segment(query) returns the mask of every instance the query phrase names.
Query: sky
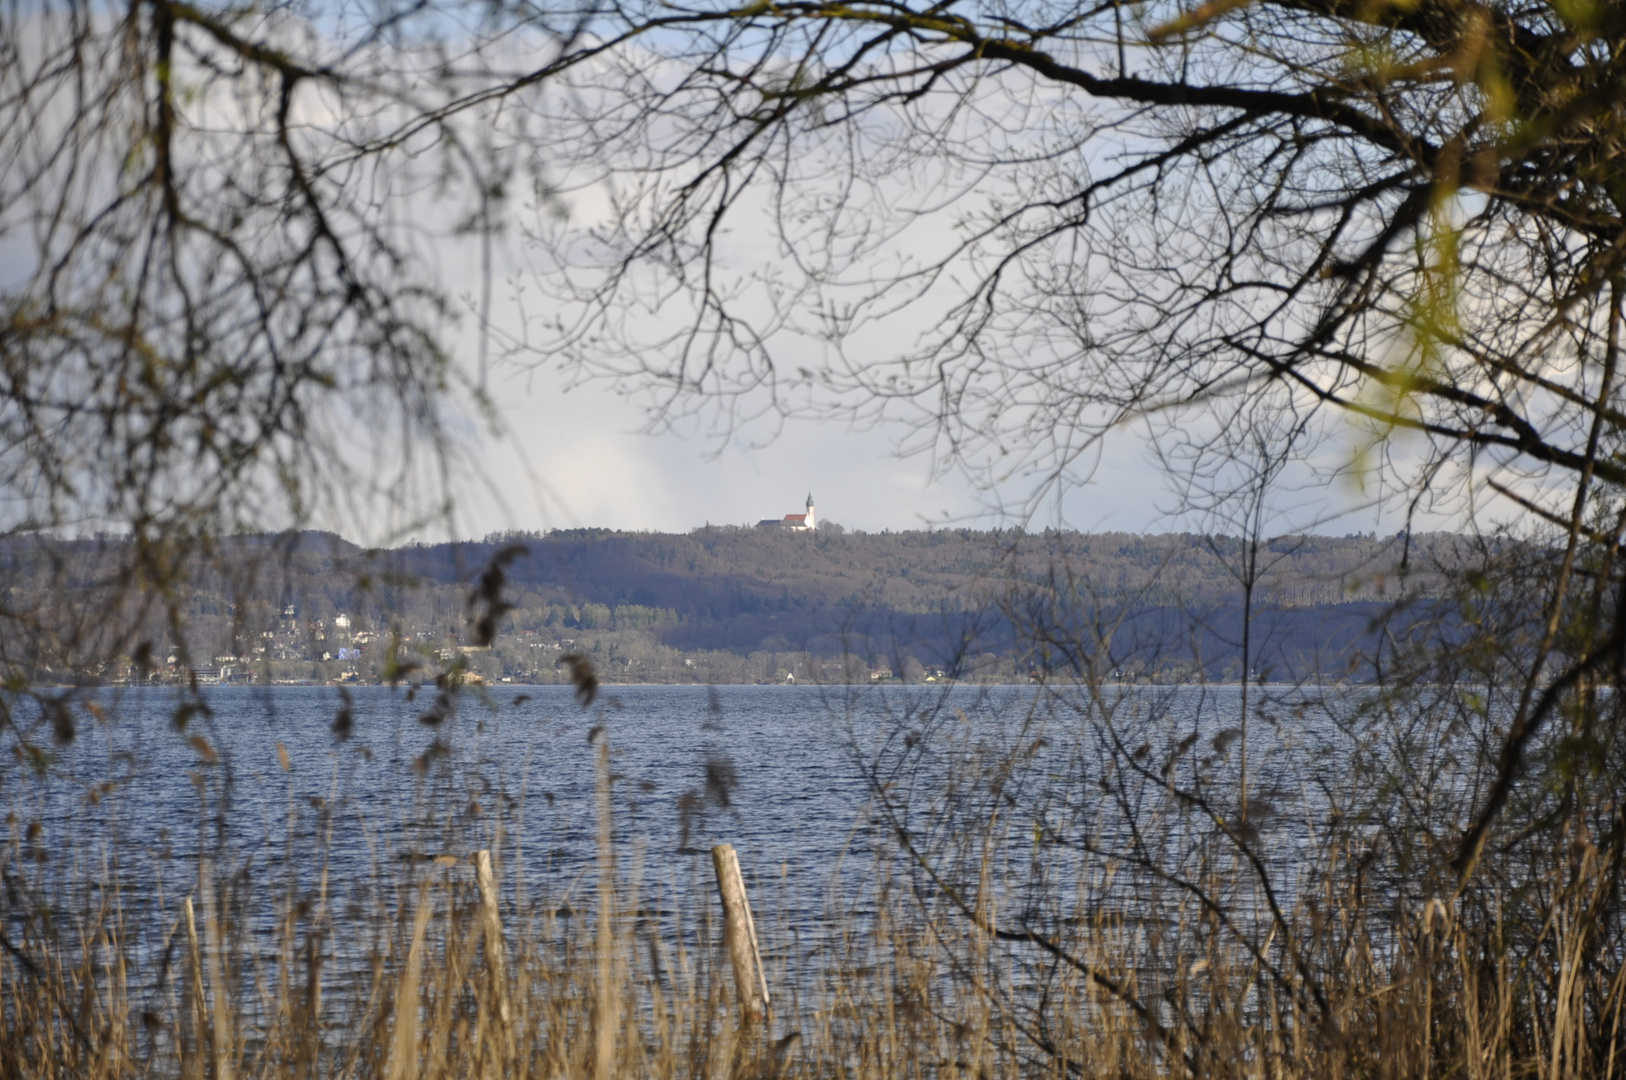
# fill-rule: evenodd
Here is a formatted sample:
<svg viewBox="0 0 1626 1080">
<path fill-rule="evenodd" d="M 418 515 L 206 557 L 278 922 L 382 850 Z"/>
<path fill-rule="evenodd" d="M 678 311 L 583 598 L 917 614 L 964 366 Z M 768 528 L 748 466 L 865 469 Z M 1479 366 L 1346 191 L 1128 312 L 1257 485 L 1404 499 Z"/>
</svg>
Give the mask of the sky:
<svg viewBox="0 0 1626 1080">
<path fill-rule="evenodd" d="M 990 489 L 960 472 L 937 473 L 923 455 L 900 456 L 899 445 L 910 433 L 901 425 L 858 431 L 839 424 L 790 420 L 777 429 L 760 422 L 721 438 L 693 423 L 680 430 L 651 434 L 638 404 L 599 385 L 566 390 L 560 374 L 546 369 L 529 372 L 494 372 L 488 385 L 501 406 L 508 438 L 487 442 L 501 495 L 469 508 L 474 532 L 485 522 L 494 529 L 596 526 L 631 530 L 686 531 L 708 524 L 747 524 L 800 511 L 807 495 L 814 496 L 819 520 L 868 531 L 1006 523 L 1015 511 L 1001 513 L 999 503 L 1021 499 L 1021 488 Z M 1157 502 L 1146 495 L 1161 478 L 1128 437 L 1090 489 L 1070 500 L 1076 523 L 1094 529 L 1144 530 L 1157 527 Z"/>
<path fill-rule="evenodd" d="M 497 431 L 472 418 L 464 431 L 468 468 L 457 480 L 457 510 L 452 522 L 438 522 L 421 539 L 480 537 L 493 532 L 583 527 L 682 532 L 710 524 L 747 524 L 800 511 L 808 494 L 815 498 L 819 520 L 871 532 L 947 526 L 1061 525 L 1089 531 L 1153 532 L 1211 528 L 1214 522 L 1178 512 L 1179 497 L 1140 429 L 1116 430 L 1086 462 L 1085 476 L 1063 496 L 1035 497 L 1036 478 L 1019 476 L 998 483 L 925 454 L 901 452 L 919 433 L 901 424 L 858 427 L 839 421 L 751 421 L 738 426 L 708 424 L 706 416 L 652 433 L 639 400 L 603 383 L 570 386 L 565 375 L 541 356 L 497 357 L 487 366 L 482 383 L 496 411 Z M 405 208 L 413 227 L 441 236 L 426 253 L 465 316 L 445 331 L 454 359 L 473 381 L 481 348 L 479 247 L 476 238 L 457 235 L 448 211 L 426 202 Z M 1390 532 L 1397 523 L 1392 507 L 1383 513 L 1352 479 L 1293 478 L 1271 531 Z M 498 249 L 491 324 L 498 334 L 522 339 L 525 319 L 511 296 L 523 283 L 529 267 L 522 239 L 512 237 Z M 1333 431 L 1318 463 L 1323 477 L 1339 471 L 1353 455 L 1354 435 Z M 31 266 L 27 255 L 0 249 L 0 288 Z M 577 200 L 578 226 L 592 224 L 591 194 Z M 765 244 L 753 257 L 780 257 Z M 901 352 L 906 331 L 893 331 Z M 916 177 L 896 181 L 904 193 Z M 876 359 L 888 359 L 884 340 Z"/>
<path fill-rule="evenodd" d="M 1164 532 L 1214 529 L 1215 516 L 1181 512 L 1177 488 L 1153 454 L 1145 428 L 1117 429 L 1084 462 L 1079 483 L 1062 497 L 1035 498 L 1037 477 L 1019 476 L 999 481 L 905 449 L 920 442 L 917 432 L 902 423 L 860 428 L 838 421 L 762 419 L 731 427 L 708 415 L 653 433 L 639 398 L 604 382 L 573 386 L 547 358 L 533 353 L 507 357 L 496 343 L 484 385 L 500 416 L 503 437 L 479 436 L 482 483 L 465 487 L 454 531 L 465 536 L 583 526 L 682 533 L 709 524 L 741 525 L 800 511 L 811 492 L 820 520 L 870 532 L 949 526 L 991 527 L 1060 525 L 1087 531 Z M 1394 504 L 1374 505 L 1376 493 L 1348 475 L 1363 435 L 1334 421 L 1310 471 L 1289 477 L 1269 532 L 1393 532 L 1403 523 Z M 529 339 L 517 295 L 533 313 L 545 306 L 537 286 L 537 245 L 512 231 L 495 245 L 491 321 L 497 342 Z M 448 291 L 466 314 L 448 333 L 458 360 L 472 373 L 480 347 L 480 261 L 475 238 L 443 236 L 436 256 Z M 748 282 L 756 265 L 772 276 L 781 236 L 765 214 L 759 231 L 737 210 L 722 262 Z M 910 350 L 930 312 L 913 308 L 880 321 L 883 329 L 857 347 L 880 362 Z M 609 219 L 609 199 L 591 185 L 566 185 L 556 208 L 577 231 Z M 929 262 L 912 234 L 894 240 L 900 251 Z M 943 224 L 923 217 L 926 244 L 941 243 Z M 1450 509 L 1418 520 L 1423 527 L 1451 527 Z M 1420 448 L 1395 445 L 1386 448 L 1403 459 Z M 435 212 L 427 207 L 413 217 L 421 223 Z"/>
<path fill-rule="evenodd" d="M 1115 430 L 1084 465 L 1084 481 L 1062 498 L 1034 499 L 1035 479 L 1021 476 L 1000 483 L 906 450 L 920 439 L 903 423 L 859 428 L 837 421 L 758 419 L 733 428 L 704 413 L 670 429 L 652 433 L 641 399 L 606 383 L 571 386 L 565 374 L 536 353 L 504 357 L 500 341 L 521 338 L 524 319 L 515 296 L 529 287 L 526 256 L 511 243 L 497 246 L 490 322 L 495 332 L 484 386 L 498 412 L 502 434 L 474 431 L 478 480 L 463 486 L 453 531 L 460 539 L 498 532 L 593 527 L 681 533 L 710 524 L 742 525 L 801 511 L 807 495 L 814 495 L 819 520 L 870 532 L 938 527 L 1040 527 L 1057 524 L 1086 531 L 1164 532 L 1214 529 L 1213 519 L 1179 513 L 1176 488 L 1152 452 L 1144 429 Z M 1393 507 L 1374 508 L 1373 494 L 1348 477 L 1325 479 L 1353 460 L 1358 434 L 1334 429 L 1316 462 L 1323 475 L 1289 477 L 1271 532 L 1393 532 L 1399 525 Z M 454 355 L 472 381 L 478 381 L 480 262 L 474 240 L 444 236 L 438 256 L 447 289 L 464 315 L 445 330 Z M 1450 524 L 1439 516 L 1424 525 Z"/>
<path fill-rule="evenodd" d="M 899 454 L 910 432 L 901 425 L 856 432 L 835 424 L 788 420 L 779 430 L 751 425 L 725 439 L 695 429 L 649 434 L 638 405 L 600 385 L 567 390 L 560 374 L 543 369 L 520 373 L 493 372 L 488 386 L 501 408 L 505 436 L 483 440 L 481 467 L 489 481 L 488 490 L 469 490 L 461 508 L 460 534 L 473 537 L 506 530 L 600 527 L 637 531 L 684 532 L 710 524 L 740 525 L 802 511 L 806 496 L 814 496 L 819 520 L 869 532 L 939 527 L 1038 527 L 1059 523 L 1085 531 L 1165 532 L 1204 528 L 1204 521 L 1176 512 L 1177 495 L 1140 434 L 1129 429 L 1110 436 L 1088 482 L 1068 494 L 1058 520 L 1053 503 L 1030 506 L 1031 482 L 1016 481 L 995 487 L 962 471 L 937 471 L 925 456 Z M 1335 480 L 1310 492 L 1297 491 L 1284 501 L 1277 531 L 1390 532 L 1398 525 L 1393 509 L 1380 513 L 1353 480 Z"/>
<path fill-rule="evenodd" d="M 582 527 L 682 533 L 709 524 L 742 525 L 801 511 L 807 495 L 814 496 L 819 520 L 869 532 L 937 527 L 1067 526 L 1088 531 L 1162 532 L 1201 528 L 1203 523 L 1177 513 L 1177 495 L 1142 434 L 1130 428 L 1110 434 L 1083 485 L 1067 494 L 1058 519 L 1055 499 L 1033 506 L 1033 481 L 1019 478 L 998 486 L 962 470 L 937 468 L 930 456 L 905 452 L 913 430 L 900 423 L 860 430 L 838 422 L 760 420 L 722 433 L 701 419 L 652 434 L 640 401 L 601 383 L 570 387 L 564 374 L 538 357 L 525 365 L 494 358 L 487 369 L 487 393 L 500 413 L 501 437 L 480 430 L 476 458 L 482 481 L 465 486 L 455 530 L 463 536 Z M 1307 527 L 1336 535 L 1392 528 L 1392 518 L 1371 510 L 1369 496 L 1352 481 L 1335 481 L 1285 501 L 1281 532 Z M 473 313 L 452 336 L 455 354 L 473 379 L 479 347 Z M 500 301 L 494 301 L 493 324 L 518 317 Z M 1335 440 L 1327 452 L 1336 457 L 1353 447 L 1353 439 Z M 474 305 L 472 290 L 462 290 L 464 305 Z"/>
</svg>

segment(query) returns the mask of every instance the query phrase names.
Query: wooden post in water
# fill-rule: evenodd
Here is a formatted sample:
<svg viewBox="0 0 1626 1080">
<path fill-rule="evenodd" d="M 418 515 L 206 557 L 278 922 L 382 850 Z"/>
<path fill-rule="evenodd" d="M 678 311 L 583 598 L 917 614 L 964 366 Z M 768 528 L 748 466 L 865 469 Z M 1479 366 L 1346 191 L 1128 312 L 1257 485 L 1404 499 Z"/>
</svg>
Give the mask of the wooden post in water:
<svg viewBox="0 0 1626 1080">
<path fill-rule="evenodd" d="M 749 1023 L 770 1019 L 771 1015 L 766 982 L 753 921 L 735 849 L 729 844 L 720 844 L 712 848 L 713 861 L 724 912 L 724 935 L 735 976 L 743 1017 Z"/>
<path fill-rule="evenodd" d="M 513 1030 L 506 978 L 505 947 L 499 915 L 498 898 L 489 850 L 479 850 L 476 855 L 476 878 L 481 901 L 481 917 L 490 996 L 489 1005 L 494 1011 L 495 1043 L 498 1047 L 501 1061 L 497 1073 L 502 1076 L 514 1056 Z"/>
</svg>

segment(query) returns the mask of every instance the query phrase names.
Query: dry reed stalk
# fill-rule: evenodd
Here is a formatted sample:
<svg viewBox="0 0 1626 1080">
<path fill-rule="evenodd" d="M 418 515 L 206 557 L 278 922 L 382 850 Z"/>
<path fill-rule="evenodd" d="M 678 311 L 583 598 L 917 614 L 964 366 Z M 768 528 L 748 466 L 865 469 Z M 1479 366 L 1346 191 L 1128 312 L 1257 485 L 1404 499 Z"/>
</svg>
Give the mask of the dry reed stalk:
<svg viewBox="0 0 1626 1080">
<path fill-rule="evenodd" d="M 299 1024 L 294 1036 L 298 1050 L 294 1060 L 296 1077 L 314 1077 L 317 1071 L 323 1034 L 322 1008 L 323 932 L 326 925 L 329 870 L 325 862 L 320 875 L 310 928 L 305 945 L 306 978 L 299 1011 Z"/>
<path fill-rule="evenodd" d="M 480 913 L 486 968 L 485 992 L 482 996 L 486 1022 L 482 1030 L 483 1037 L 492 1051 L 488 1056 L 499 1076 L 505 1074 L 514 1058 L 513 1023 L 508 993 L 506 951 L 501 924 L 498 897 L 489 850 L 481 849 L 476 855 L 476 875 L 480 901 Z"/>
<path fill-rule="evenodd" d="M 203 1077 L 205 1070 L 202 1054 L 202 1046 L 209 1039 L 206 1001 L 203 980 L 203 963 L 192 898 L 188 896 L 183 901 L 183 912 L 188 952 L 189 1016 L 193 1040 L 193 1052 L 189 1059 L 182 1059 L 182 1077 Z"/>
<path fill-rule="evenodd" d="M 512 911 L 512 952 L 503 943 L 495 867 L 475 854 L 472 881 L 419 880 L 411 864 L 381 863 L 366 896 L 417 896 L 393 915 L 381 899 L 328 909 L 326 873 L 302 901 L 291 884 L 259 932 L 207 869 L 177 918 L 172 904 L 155 932 L 163 955 L 174 930 L 177 978 L 155 991 L 155 968 L 143 969 L 121 906 L 87 888 L 83 911 L 8 912 L 8 948 L 0 952 L 0 1079 L 123 1080 L 140 1077 L 397 1080 L 644 1078 L 651 1080 L 794 1080 L 911 1078 L 1061 1080 L 1320 1080 L 1324 1078 L 1614 1080 L 1626 973 L 1599 961 L 1597 895 L 1605 870 L 1582 861 L 1558 893 L 1544 951 L 1512 955 L 1496 910 L 1398 913 L 1353 893 L 1317 886 L 1317 905 L 1287 910 L 1330 993 L 1328 1016 L 1317 1015 L 1294 976 L 1274 984 L 1267 964 L 1181 890 L 1138 887 L 1131 906 L 1081 905 L 1110 891 L 1110 866 L 1025 898 L 996 838 L 965 842 L 963 870 L 977 891 L 972 920 L 915 903 L 897 863 L 884 853 L 849 908 L 831 905 L 828 950 L 774 958 L 780 1020 L 800 1037 L 783 1048 L 738 1037 L 730 972 L 714 937 L 715 902 L 679 907 L 676 926 L 631 921 L 649 902 L 638 875 L 617 874 L 607 745 L 598 746 L 597 920 L 560 918 L 563 898 L 544 895 Z M 1125 993 L 1114 995 L 1066 964 L 1045 965 L 997 932 L 1030 924 L 1058 926 L 1058 941 L 1089 970 L 1107 973 Z M 1211 896 L 1241 896 L 1247 874 L 1224 865 L 1189 883 Z M 1177 1036 L 1165 1047 L 1125 998 L 1149 1002 Z M 255 957 L 282 965 L 263 994 L 254 987 Z M 1284 948 L 1263 921 L 1251 929 L 1274 963 Z M 328 946 L 344 961 L 325 979 L 322 959 Z M 365 951 L 382 957 L 370 973 L 354 963 Z M 323 1046 L 323 1031 L 344 1033 L 339 1047 Z"/>
<path fill-rule="evenodd" d="M 598 830 L 597 835 L 597 853 L 599 872 L 595 963 L 597 989 L 594 1029 L 593 1077 L 597 1080 L 613 1080 L 615 1071 L 616 1037 L 620 1019 L 619 989 L 615 977 L 615 900 L 616 886 L 613 850 L 610 750 L 607 736 L 601 733 L 598 740 L 596 786 Z"/>
<path fill-rule="evenodd" d="M 212 1002 L 211 1042 L 215 1080 L 231 1080 L 234 1075 L 234 1044 L 231 1001 L 224 972 L 224 935 L 215 895 L 215 884 L 212 863 L 200 859 L 200 889 L 204 903 L 205 936 L 208 950 L 207 963 Z"/>
<path fill-rule="evenodd" d="M 1605 1014 L 1610 1016 L 1610 1031 L 1606 1055 L 1605 1076 L 1616 1076 L 1617 1056 L 1620 1044 L 1620 1024 L 1623 1003 L 1626 1002 L 1626 965 L 1624 963 L 1617 972 L 1606 997 Z"/>
<path fill-rule="evenodd" d="M 419 1015 L 421 1006 L 420 975 L 426 933 L 433 905 L 429 882 L 425 882 L 419 887 L 410 941 L 405 964 L 398 977 L 399 981 L 394 990 L 394 1018 L 391 1032 L 390 1047 L 384 1074 L 387 1080 L 417 1080 L 419 1069 Z"/>
<path fill-rule="evenodd" d="M 1549 1080 L 1565 1080 L 1578 1075 L 1580 1050 L 1583 1037 L 1584 1007 L 1579 998 L 1584 986 L 1581 959 L 1586 932 L 1585 924 L 1577 926 L 1571 919 L 1561 918 L 1558 930 L 1557 954 L 1559 970 L 1555 992 Z"/>
<path fill-rule="evenodd" d="M 439 941 L 440 963 L 427 965 L 423 981 L 423 1016 L 428 1021 L 420 1037 L 421 1072 L 426 1080 L 440 1080 L 447 1075 L 457 1049 L 467 1050 L 470 1044 L 466 1029 L 467 1021 L 457 1017 L 459 999 L 468 983 L 476 949 L 472 942 L 482 933 L 478 919 L 468 921 L 467 933 L 457 932 L 464 921 L 459 918 L 456 893 L 448 889 L 448 917 Z M 479 1075 L 479 1069 L 463 1069 L 458 1075 Z M 448 860 L 436 859 L 436 866 L 448 865 Z M 431 880 L 429 886 L 432 891 L 436 884 Z"/>
</svg>

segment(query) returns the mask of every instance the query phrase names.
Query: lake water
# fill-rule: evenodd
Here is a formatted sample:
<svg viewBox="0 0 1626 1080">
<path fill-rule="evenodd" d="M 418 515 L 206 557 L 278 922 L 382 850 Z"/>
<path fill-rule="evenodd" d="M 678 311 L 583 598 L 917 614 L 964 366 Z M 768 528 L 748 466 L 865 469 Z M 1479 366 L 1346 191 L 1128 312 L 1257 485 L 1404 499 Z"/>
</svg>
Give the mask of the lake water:
<svg viewBox="0 0 1626 1080">
<path fill-rule="evenodd" d="M 215 688 L 204 691 L 211 715 L 192 715 L 183 734 L 175 731 L 176 694 L 159 687 L 102 696 L 103 723 L 82 712 L 75 741 L 57 750 L 49 773 L 33 779 L 14 767 L 5 792 L 10 813 L 44 824 L 46 849 L 68 850 L 70 841 L 98 837 L 120 850 L 131 873 L 148 873 L 165 852 L 182 859 L 225 838 L 238 856 L 275 862 L 288 826 L 314 836 L 321 807 L 333 810 L 335 868 L 356 874 L 373 861 L 469 852 L 460 848 L 491 841 L 498 822 L 521 854 L 527 878 L 558 893 L 591 861 L 595 845 L 595 748 L 589 736 L 607 738 L 612 752 L 615 834 L 655 879 L 677 881 L 717 843 L 734 843 L 748 876 L 775 876 L 812 903 L 842 859 L 867 855 L 869 830 L 862 818 L 871 791 L 864 767 L 885 737 L 946 704 L 991 722 L 1032 697 L 1027 688 L 887 688 L 630 686 L 605 688 L 591 708 L 579 708 L 569 687 L 503 688 L 462 696 L 455 716 L 433 727 L 421 722 L 433 689 L 410 699 L 405 690 L 366 686 L 348 691 L 353 733 L 341 741 L 331 727 L 344 702 L 334 687 Z"/>
<path fill-rule="evenodd" d="M 595 784 L 598 739 L 610 745 L 616 858 L 621 879 L 673 934 L 689 934 L 681 920 L 716 906 L 709 847 L 735 844 L 771 951 L 788 938 L 775 927 L 816 939 L 834 905 L 848 930 L 868 919 L 876 852 L 901 820 L 953 858 L 958 840 L 998 816 L 1009 822 L 998 858 L 1013 882 L 1042 869 L 1048 900 L 1083 881 L 1090 856 L 1051 841 L 1067 834 L 1109 849 L 1132 841 L 1123 807 L 1141 804 L 1102 795 L 1099 784 L 1124 783 L 1105 770 L 1099 706 L 1080 691 L 1026 687 L 633 687 L 605 687 L 590 709 L 578 706 L 569 687 L 505 687 L 461 695 L 453 714 L 434 726 L 422 722 L 435 690 L 350 689 L 351 735 L 340 740 L 331 729 L 346 700 L 335 687 L 217 688 L 204 691 L 208 709 L 176 731 L 174 689 L 134 688 L 76 701 L 77 736 L 38 774 L 13 763 L 0 793 L 22 874 L 59 899 L 117 884 L 119 905 L 155 952 L 169 948 L 179 899 L 194 890 L 200 851 L 259 892 L 243 910 L 271 938 L 278 897 L 312 892 L 325 870 L 336 910 L 399 905 L 402 863 L 449 856 L 464 868 L 475 849 L 493 848 L 509 904 L 537 901 L 563 915 L 593 909 L 597 862 Z M 1295 690 L 1261 692 L 1251 738 L 1252 773 L 1274 804 L 1257 847 L 1292 897 L 1292 870 L 1332 792 L 1348 781 L 1355 691 L 1322 696 Z M 1127 757 L 1153 764 L 1180 745 L 1209 772 L 1210 791 L 1225 795 L 1240 699 L 1237 687 L 1115 689 L 1108 696 Z M 1121 904 L 1134 905 L 1151 880 L 1120 871 L 1114 888 Z M 871 812 L 879 790 L 893 807 L 916 818 L 884 820 Z M 1162 841 L 1177 849 L 1185 826 L 1161 816 Z M 988 780 L 1014 761 L 1023 763 L 995 796 Z M 1013 885 L 1007 911 L 1023 901 Z"/>
<path fill-rule="evenodd" d="M 349 690 L 354 733 L 342 741 L 330 730 L 344 699 L 329 687 L 215 688 L 204 691 L 211 715 L 194 715 L 182 734 L 172 724 L 178 699 L 173 689 L 145 688 L 102 694 L 102 723 L 78 706 L 78 737 L 60 750 L 48 774 L 33 781 L 13 765 L 4 794 L 10 813 L 43 823 L 49 847 L 89 836 L 114 837 L 125 851 L 191 851 L 203 831 L 224 829 L 240 851 L 268 850 L 290 820 L 323 805 L 335 809 L 334 852 L 339 860 L 468 853 L 454 848 L 490 835 L 498 819 L 524 855 L 527 875 L 557 883 L 591 857 L 594 833 L 595 732 L 608 739 L 613 754 L 615 826 L 621 844 L 638 844 L 650 872 L 669 878 L 716 843 L 734 843 L 748 874 L 791 880 L 801 894 L 820 895 L 839 862 L 866 855 L 873 763 L 901 753 L 898 741 L 932 730 L 960 753 L 1009 749 L 1009 739 L 1044 735 L 1048 754 L 1065 753 L 1091 720 L 1047 700 L 1046 715 L 1036 718 L 1038 692 L 1030 687 L 621 686 L 604 688 L 592 708 L 579 708 L 569 687 L 515 687 L 462 695 L 455 716 L 434 727 L 420 722 L 434 692 L 371 687 Z M 1236 687 L 1123 690 L 1151 728 L 1209 738 L 1237 716 Z M 1302 763 L 1315 760 L 1314 744 L 1336 741 L 1319 708 L 1289 724 L 1254 724 L 1254 755 L 1291 749 Z M 465 819 L 440 832 L 434 821 L 462 807 Z M 193 736 L 206 740 L 220 762 L 208 765 Z"/>
</svg>

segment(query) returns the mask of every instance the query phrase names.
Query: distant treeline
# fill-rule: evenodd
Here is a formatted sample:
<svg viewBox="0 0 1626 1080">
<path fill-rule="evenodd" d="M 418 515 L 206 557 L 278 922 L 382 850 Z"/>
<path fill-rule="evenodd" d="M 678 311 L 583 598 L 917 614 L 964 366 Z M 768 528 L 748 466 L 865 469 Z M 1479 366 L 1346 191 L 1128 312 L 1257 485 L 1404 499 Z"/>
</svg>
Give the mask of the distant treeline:
<svg viewBox="0 0 1626 1080">
<path fill-rule="evenodd" d="M 465 580 L 505 543 L 525 543 L 531 555 L 511 565 L 516 627 L 596 629 L 644 620 L 663 643 L 681 650 L 799 650 L 821 655 L 845 653 L 885 660 L 904 652 L 926 667 L 957 671 L 980 657 L 1016 658 L 1019 670 L 1065 671 L 1083 666 L 1221 678 L 1240 678 L 1242 540 L 1233 537 L 956 530 L 812 535 L 716 527 L 678 535 L 589 530 L 489 537 L 482 543 L 401 549 L 391 556 L 401 571 L 443 584 Z M 1437 534 L 1410 538 L 1296 536 L 1271 539 L 1262 548 L 1253 609 L 1255 669 L 1263 677 L 1298 678 L 1313 673 L 1348 675 L 1376 645 L 1379 625 L 1403 590 L 1429 612 L 1465 542 L 1457 537 Z M 1419 615 L 1416 603 L 1403 620 L 1409 625 Z"/>
<path fill-rule="evenodd" d="M 560 652 L 587 651 L 608 677 L 641 681 L 947 677 L 1018 678 L 1037 673 L 1169 679 L 1242 677 L 1243 542 L 1234 537 L 969 530 L 801 533 L 709 526 L 684 535 L 581 530 L 487 536 L 483 541 L 364 550 L 331 534 L 314 532 L 224 540 L 190 569 L 185 623 L 151 626 L 152 657 L 159 667 L 231 668 L 238 678 L 371 680 L 401 667 L 461 655 L 482 678 L 553 681 Z M 1443 612 L 1447 572 L 1470 546 L 1465 538 L 1433 534 L 1405 538 L 1298 536 L 1276 538 L 1261 546 L 1252 606 L 1253 674 L 1261 678 L 1360 677 L 1385 640 Z M 66 589 L 116 589 L 117 539 L 12 542 L 1 548 L 15 600 L 31 593 L 43 612 Z M 499 552 L 515 546 L 501 585 L 505 610 L 491 650 L 471 649 L 469 590 Z"/>
</svg>

